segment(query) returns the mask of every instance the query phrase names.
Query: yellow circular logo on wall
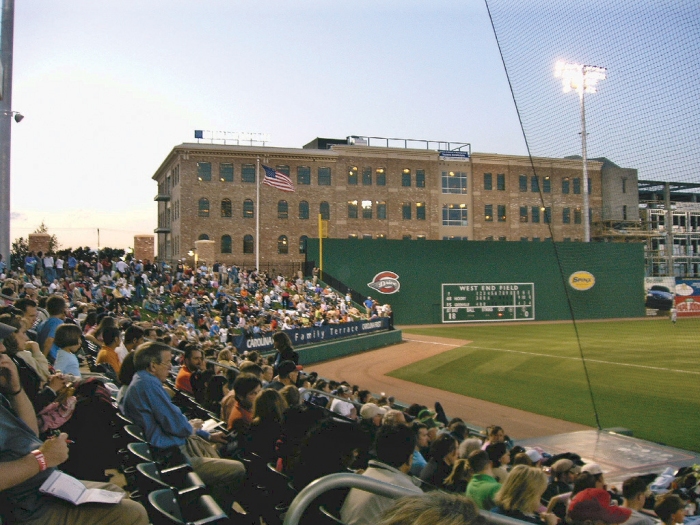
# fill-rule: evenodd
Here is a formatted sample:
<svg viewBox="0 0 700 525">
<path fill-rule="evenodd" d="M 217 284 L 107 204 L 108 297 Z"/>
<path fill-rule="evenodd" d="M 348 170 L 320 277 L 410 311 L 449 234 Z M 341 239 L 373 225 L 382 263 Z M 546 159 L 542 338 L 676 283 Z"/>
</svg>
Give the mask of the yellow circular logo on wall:
<svg viewBox="0 0 700 525">
<path fill-rule="evenodd" d="M 590 273 L 586 271 L 578 271 L 570 275 L 569 280 L 569 284 L 573 289 L 581 291 L 585 291 L 591 289 L 595 284 L 595 277 Z"/>
</svg>

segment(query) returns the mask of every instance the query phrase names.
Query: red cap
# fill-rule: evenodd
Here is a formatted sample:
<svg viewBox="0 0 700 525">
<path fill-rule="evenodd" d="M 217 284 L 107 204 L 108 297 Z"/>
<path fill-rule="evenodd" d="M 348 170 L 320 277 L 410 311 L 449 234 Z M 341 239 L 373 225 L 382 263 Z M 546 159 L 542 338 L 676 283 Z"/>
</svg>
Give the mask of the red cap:
<svg viewBox="0 0 700 525">
<path fill-rule="evenodd" d="M 610 506 L 611 499 L 609 494 L 606 490 L 593 488 L 586 489 L 577 494 L 571 501 L 568 508 L 567 517 L 575 521 L 598 520 L 611 524 L 618 524 L 627 521 L 630 517 L 631 513 L 630 509 L 617 506 Z"/>
</svg>

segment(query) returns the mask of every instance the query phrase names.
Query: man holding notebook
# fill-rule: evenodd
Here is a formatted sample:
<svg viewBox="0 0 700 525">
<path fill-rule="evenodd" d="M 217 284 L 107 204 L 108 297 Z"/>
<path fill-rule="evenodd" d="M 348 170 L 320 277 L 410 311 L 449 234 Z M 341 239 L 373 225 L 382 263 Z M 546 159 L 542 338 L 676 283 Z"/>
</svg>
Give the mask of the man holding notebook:
<svg viewBox="0 0 700 525">
<path fill-rule="evenodd" d="M 16 366 L 6 354 L 2 340 L 15 331 L 13 327 L 0 323 L 0 518 L 13 524 L 34 525 L 53 523 L 68 523 L 80 525 L 147 525 L 149 521 L 145 509 L 138 503 L 124 498 L 116 504 L 100 504 L 92 503 L 86 506 L 80 506 L 41 492 L 40 488 L 55 471 L 56 467 L 67 460 L 69 452 L 66 433 L 42 442 L 38 437 L 37 418 L 31 403 L 22 388 Z M 89 489 L 94 488 L 122 492 L 116 485 L 91 482 L 82 482 Z"/>
</svg>

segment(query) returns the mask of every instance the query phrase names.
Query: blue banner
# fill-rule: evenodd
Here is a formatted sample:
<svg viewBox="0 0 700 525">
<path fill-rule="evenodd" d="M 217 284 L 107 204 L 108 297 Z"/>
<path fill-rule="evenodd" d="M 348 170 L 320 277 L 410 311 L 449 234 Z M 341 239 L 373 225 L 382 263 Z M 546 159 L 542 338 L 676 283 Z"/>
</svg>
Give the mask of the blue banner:
<svg viewBox="0 0 700 525">
<path fill-rule="evenodd" d="M 289 336 L 294 347 L 330 340 L 356 336 L 382 330 L 389 330 L 389 318 L 378 318 L 370 320 L 310 327 L 284 331 Z M 256 350 L 260 352 L 273 351 L 272 332 L 261 336 L 255 337 L 242 334 L 233 337 L 233 344 L 240 352 Z"/>
</svg>

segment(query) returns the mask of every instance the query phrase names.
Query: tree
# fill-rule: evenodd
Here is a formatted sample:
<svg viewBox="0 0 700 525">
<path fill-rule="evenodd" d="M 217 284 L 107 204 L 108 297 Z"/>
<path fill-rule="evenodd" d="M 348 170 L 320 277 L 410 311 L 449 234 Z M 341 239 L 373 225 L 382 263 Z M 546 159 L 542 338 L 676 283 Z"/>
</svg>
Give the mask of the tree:
<svg viewBox="0 0 700 525">
<path fill-rule="evenodd" d="M 60 246 L 60 244 L 55 234 L 51 234 L 49 242 L 49 252 L 55 253 Z M 48 228 L 42 220 L 41 225 L 32 233 L 43 234 L 49 234 Z"/>
<path fill-rule="evenodd" d="M 24 263 L 25 258 L 29 252 L 28 240 L 21 237 L 13 241 L 11 249 L 11 268 L 22 268 Z"/>
</svg>

